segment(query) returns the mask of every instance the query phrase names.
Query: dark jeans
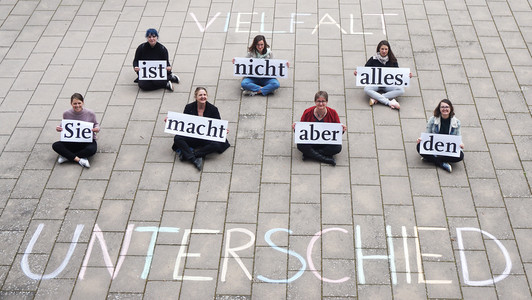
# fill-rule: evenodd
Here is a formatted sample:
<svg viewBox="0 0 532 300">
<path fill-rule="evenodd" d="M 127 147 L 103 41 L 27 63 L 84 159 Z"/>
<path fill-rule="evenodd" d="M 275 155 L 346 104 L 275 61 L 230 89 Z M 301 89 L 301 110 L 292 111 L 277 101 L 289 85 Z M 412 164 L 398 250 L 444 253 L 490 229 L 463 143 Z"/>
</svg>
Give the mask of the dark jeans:
<svg viewBox="0 0 532 300">
<path fill-rule="evenodd" d="M 460 157 L 440 156 L 434 155 L 420 154 L 424 159 L 426 161 L 433 162 L 437 164 L 443 163 L 444 162 L 453 163 L 462 161 L 464 159 L 464 155 L 463 151 L 460 151 Z M 418 153 L 420 153 L 420 143 L 418 143 L 416 147 Z"/>
<path fill-rule="evenodd" d="M 228 141 L 223 142 L 219 142 L 188 137 L 184 136 L 176 135 L 174 137 L 174 143 L 172 146 L 172 150 L 176 151 L 179 149 L 183 155 L 184 160 L 193 160 L 198 157 L 204 157 L 208 154 L 216 152 L 218 153 L 222 153 L 231 146 Z M 194 148 L 194 152 L 189 148 Z"/>
<path fill-rule="evenodd" d="M 52 146 L 53 150 L 62 156 L 73 162 L 75 157 L 83 158 L 87 158 L 94 155 L 97 150 L 97 143 L 94 139 L 92 143 L 68 142 L 56 141 Z"/>
<path fill-rule="evenodd" d="M 313 149 L 319 153 L 326 156 L 332 156 L 341 152 L 342 147 L 341 145 L 319 144 L 297 144 L 297 147 L 305 156 L 312 157 L 311 151 Z"/>
</svg>

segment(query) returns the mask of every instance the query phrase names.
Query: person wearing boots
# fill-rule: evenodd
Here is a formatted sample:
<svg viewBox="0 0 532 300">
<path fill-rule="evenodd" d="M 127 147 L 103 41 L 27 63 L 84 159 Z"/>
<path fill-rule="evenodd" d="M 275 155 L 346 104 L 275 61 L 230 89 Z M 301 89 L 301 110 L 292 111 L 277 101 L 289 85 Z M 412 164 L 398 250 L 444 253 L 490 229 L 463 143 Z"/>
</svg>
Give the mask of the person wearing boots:
<svg viewBox="0 0 532 300">
<path fill-rule="evenodd" d="M 315 95 L 314 101 L 315 105 L 305 110 L 301 118 L 300 122 L 318 122 L 337 123 L 341 123 L 337 112 L 333 109 L 327 106 L 328 102 L 328 93 L 324 91 L 318 91 Z M 341 145 L 327 144 L 297 144 L 297 148 L 303 153 L 303 160 L 311 159 L 329 164 L 335 167 L 336 162 L 333 156 L 341 151 L 342 147 Z M 346 126 L 342 124 L 344 133 L 346 130 Z M 295 129 L 295 124 L 294 122 L 291 129 Z"/>
<path fill-rule="evenodd" d="M 147 42 L 141 44 L 137 47 L 133 63 L 134 70 L 137 74 L 137 78 L 133 81 L 138 84 L 139 88 L 143 90 L 153 90 L 165 88 L 171 91 L 175 91 L 172 83 L 179 83 L 180 79 L 176 74 L 172 73 L 172 67 L 169 61 L 169 56 L 167 48 L 165 46 L 158 42 L 159 35 L 156 29 L 152 28 L 147 30 L 145 35 Z M 167 80 L 138 80 L 138 74 L 140 70 L 139 61 L 148 61 L 153 60 L 166 61 Z"/>
<path fill-rule="evenodd" d="M 201 170 L 205 156 L 211 153 L 216 152 L 220 154 L 230 147 L 229 143 L 226 138 L 225 142 L 220 142 L 184 136 L 175 135 L 172 149 L 178 154 L 180 161 L 190 161 L 200 172 Z M 208 96 L 206 88 L 202 87 L 197 87 L 194 93 L 195 101 L 186 105 L 183 113 L 191 115 L 216 119 L 222 119 L 216 106 L 207 101 Z"/>
</svg>

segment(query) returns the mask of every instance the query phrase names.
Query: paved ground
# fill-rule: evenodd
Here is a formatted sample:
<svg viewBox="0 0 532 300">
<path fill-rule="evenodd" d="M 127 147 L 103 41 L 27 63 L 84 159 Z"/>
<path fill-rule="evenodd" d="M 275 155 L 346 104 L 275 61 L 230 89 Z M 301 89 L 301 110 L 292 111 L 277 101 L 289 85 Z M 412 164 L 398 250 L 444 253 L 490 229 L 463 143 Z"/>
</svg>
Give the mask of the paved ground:
<svg viewBox="0 0 532 300">
<path fill-rule="evenodd" d="M 532 4 L 525 0 L 374 1 L 364 0 L 176 1 L 116 0 L 109 1 L 51 0 L 29 1 L 0 0 L 0 298 L 5 299 L 137 299 L 341 299 L 422 299 L 426 298 L 531 299 L 532 265 L 531 177 L 532 171 L 532 56 Z M 199 85 L 208 87 L 210 100 L 219 107 L 223 118 L 230 121 L 230 150 L 208 157 L 202 173 L 176 159 L 170 148 L 172 137 L 164 133 L 162 120 L 168 110 L 181 111 Z M 330 92 L 329 105 L 337 110 L 348 129 L 336 167 L 303 161 L 293 144 L 290 126 L 312 102 L 318 89 Z M 355 86 L 353 70 L 372 55 L 379 40 L 389 39 L 402 67 L 410 67 L 415 76 L 401 101 L 400 113 L 380 105 L 370 108 L 362 90 Z M 85 94 L 87 107 L 96 111 L 102 127 L 98 154 L 92 158 L 90 170 L 73 164 L 58 165 L 51 144 L 59 138 L 54 129 L 74 92 Z M 413 146 L 438 100 L 447 97 L 454 102 L 466 147 L 464 163 L 455 164 L 452 175 L 421 161 Z M 238 78 L 232 77 L 232 57 L 243 56 L 252 36 L 265 33 L 277 58 L 291 61 L 290 75 L 273 97 L 241 97 Z M 182 80 L 174 91 L 141 92 L 133 82 L 132 57 L 148 26 L 160 29 L 160 41 L 166 46 Z"/>
</svg>

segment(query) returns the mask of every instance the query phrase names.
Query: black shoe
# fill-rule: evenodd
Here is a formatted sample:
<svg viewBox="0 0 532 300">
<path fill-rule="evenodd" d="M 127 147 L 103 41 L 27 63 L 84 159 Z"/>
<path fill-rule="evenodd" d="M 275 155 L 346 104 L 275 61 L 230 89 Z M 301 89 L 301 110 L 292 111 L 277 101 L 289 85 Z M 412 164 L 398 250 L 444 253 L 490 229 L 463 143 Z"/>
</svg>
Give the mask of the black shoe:
<svg viewBox="0 0 532 300">
<path fill-rule="evenodd" d="M 321 161 L 323 162 L 331 165 L 334 166 L 336 165 L 336 163 L 335 159 L 331 156 L 326 156 L 324 155 Z"/>
<path fill-rule="evenodd" d="M 137 79 L 136 77 L 134 80 L 134 83 L 138 83 L 139 81 L 138 77 Z"/>
<path fill-rule="evenodd" d="M 178 148 L 175 152 L 177 153 L 180 161 L 183 161 L 184 159 L 184 157 L 182 151 L 179 149 Z"/>
<path fill-rule="evenodd" d="M 196 168 L 200 171 L 201 171 L 203 163 L 203 158 L 199 157 L 193 160 L 195 161 L 192 162 Z"/>
<path fill-rule="evenodd" d="M 171 74 L 169 78 L 169 80 L 177 84 L 179 84 L 180 80 L 180 79 L 177 75 L 173 74 Z"/>
</svg>

